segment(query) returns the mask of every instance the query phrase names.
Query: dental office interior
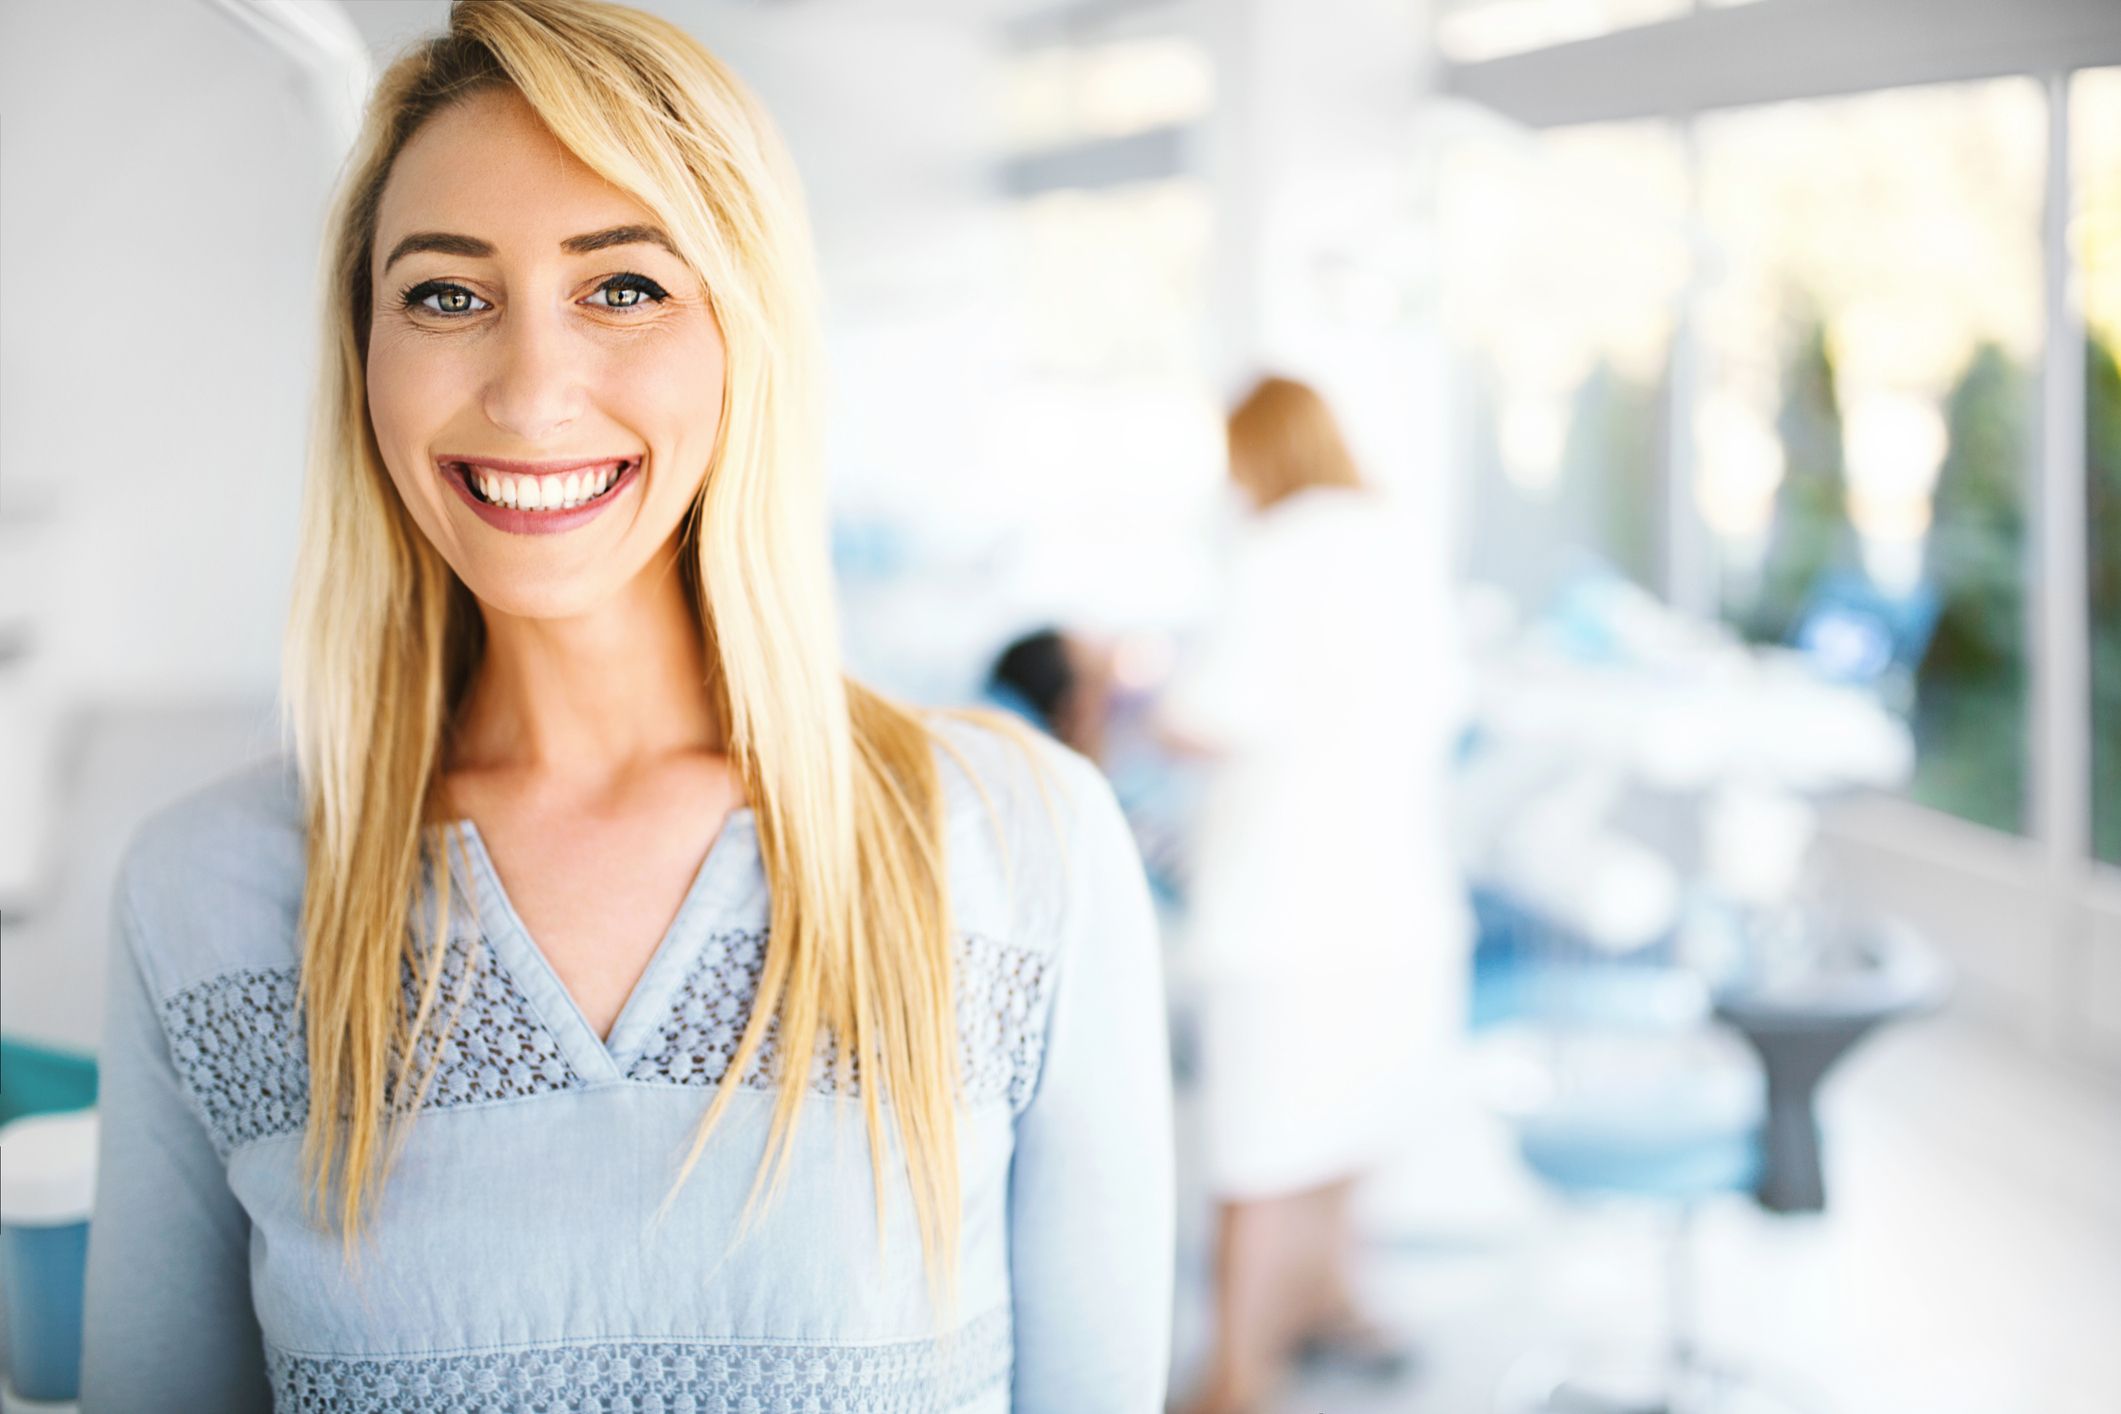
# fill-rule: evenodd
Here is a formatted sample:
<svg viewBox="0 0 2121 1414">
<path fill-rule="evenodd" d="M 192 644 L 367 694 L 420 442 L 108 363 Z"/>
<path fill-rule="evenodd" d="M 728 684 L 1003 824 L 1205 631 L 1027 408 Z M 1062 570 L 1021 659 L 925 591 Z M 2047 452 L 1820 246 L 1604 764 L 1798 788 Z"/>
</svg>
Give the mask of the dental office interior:
<svg viewBox="0 0 2121 1414">
<path fill-rule="evenodd" d="M 1146 726 L 1216 620 L 1246 516 L 1232 496 L 1226 416 L 1264 374 L 1300 380 L 1324 397 L 1369 488 L 1402 510 L 1405 599 L 1382 618 L 1420 667 L 1393 713 L 1434 740 L 1439 768 L 1407 783 L 1437 826 L 1393 875 L 1427 897 L 1402 1017 L 1424 1059 L 1350 1199 L 1350 1275 L 1382 1349 L 1292 1351 L 1262 1411 L 1811 1410 L 1863 1414 L 2104 1414 L 2121 1402 L 2121 7 L 2097 0 L 635 0 L 688 26 L 752 83 L 785 132 L 807 188 L 828 303 L 831 533 L 850 671 L 911 701 L 1003 705 L 1102 764 L 1141 843 L 1166 957 L 1179 1188 L 1171 1397 L 1198 1388 L 1217 1344 L 1218 1197 L 1207 1175 L 1214 941 L 1196 930 L 1194 849 L 1216 766 Z M 93 1220 L 76 1133 L 93 1110 L 111 877 L 129 829 L 157 806 L 278 746 L 274 698 L 312 380 L 315 279 L 325 203 L 372 75 L 397 47 L 444 24 L 444 0 L 12 0 L 0 9 L 0 402 L 0 1025 L 10 1397 L 65 1344 L 69 1292 L 25 1243 Z M 1263 1035 L 1262 1064 L 1305 1064 Z"/>
</svg>

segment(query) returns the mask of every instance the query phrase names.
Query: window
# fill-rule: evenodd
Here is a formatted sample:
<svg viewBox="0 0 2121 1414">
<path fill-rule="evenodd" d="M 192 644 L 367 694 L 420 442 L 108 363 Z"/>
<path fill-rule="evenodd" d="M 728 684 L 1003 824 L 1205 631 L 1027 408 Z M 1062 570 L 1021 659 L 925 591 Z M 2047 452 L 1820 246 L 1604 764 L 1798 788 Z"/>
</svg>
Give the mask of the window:
<svg viewBox="0 0 2121 1414">
<path fill-rule="evenodd" d="M 1117 138 L 1155 128 L 1193 122 L 1211 109 L 1213 97 L 1213 66 L 1203 46 L 1185 35 L 1151 34 L 1077 45 L 1052 45 L 1009 55 L 1001 75 L 999 101 L 1003 130 L 1012 150 L 1030 151 L 1103 138 Z"/>
<path fill-rule="evenodd" d="M 2041 221 L 2046 144 L 2046 102 L 2033 79 L 2007 78 L 1974 84 L 1931 86 L 1709 114 L 1697 126 L 1704 260 L 1701 316 L 1703 397 L 1695 413 L 1698 505 L 1714 539 L 1723 614 L 1754 640 L 1806 642 L 1814 624 L 1858 610 L 1876 632 L 1837 668 L 1876 678 L 1912 720 L 1918 745 L 1915 799 L 1999 830 L 2026 828 L 2028 740 L 2028 493 L 2037 445 L 2037 371 L 2042 332 Z"/>
<path fill-rule="evenodd" d="M 1206 310 L 1211 201 L 1203 180 L 1185 175 L 1100 189 L 1060 189 L 1013 202 L 1006 215 L 1012 265 L 1010 284 L 1023 302 L 1013 326 L 1024 330 L 1026 360 L 1041 373 L 1061 373 L 1086 378 L 1170 378 L 1192 373 L 1198 361 L 1200 331 Z"/>
<path fill-rule="evenodd" d="M 1472 460 L 1469 567 L 1480 577 L 1534 603 L 1573 562 L 1592 556 L 1652 588 L 1659 582 L 1660 503 L 1665 472 L 1662 424 L 1673 323 L 1687 276 L 1685 157 L 1680 136 L 1662 122 L 1596 125 L 1526 135 L 1498 123 L 1476 121 L 1447 146 L 1440 168 L 1439 225 L 1447 274 L 1440 286 L 1443 319 L 1459 357 L 1471 418 L 1465 455 Z"/>
<path fill-rule="evenodd" d="M 1017 592 L 1033 601 L 1058 605 L 1079 618 L 1103 623 L 1154 622 L 1177 616 L 1196 592 L 1199 567 L 1181 552 L 1201 503 L 1220 478 L 1221 432 L 1217 404 L 1198 367 L 1206 311 L 1211 210 L 1205 184 L 1182 175 L 1103 188 L 1054 190 L 1014 202 L 1005 210 L 1014 376 L 986 418 L 992 474 L 1025 524 L 1039 527 L 1010 553 Z M 1084 564 L 1099 566 L 1093 583 L 1084 583 Z"/>
</svg>

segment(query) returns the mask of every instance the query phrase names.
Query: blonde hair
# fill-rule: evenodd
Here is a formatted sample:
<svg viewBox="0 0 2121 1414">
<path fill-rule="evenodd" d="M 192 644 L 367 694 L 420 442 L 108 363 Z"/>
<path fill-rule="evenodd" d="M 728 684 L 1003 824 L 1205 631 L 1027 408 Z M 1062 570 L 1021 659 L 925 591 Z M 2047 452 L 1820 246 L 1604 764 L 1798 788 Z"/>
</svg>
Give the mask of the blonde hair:
<svg viewBox="0 0 2121 1414">
<path fill-rule="evenodd" d="M 1263 508 L 1309 486 L 1335 486 L 1357 488 L 1365 485 L 1327 402 L 1311 387 L 1288 377 L 1271 376 L 1261 379 L 1228 416 L 1227 435 L 1232 475 Z"/>
<path fill-rule="evenodd" d="M 447 872 L 428 839 L 446 840 L 439 780 L 451 720 L 485 645 L 477 603 L 396 497 L 367 416 L 365 357 L 378 203 L 397 154 L 428 118 L 475 93 L 513 88 L 579 160 L 653 211 L 709 293 L 728 349 L 718 442 L 682 530 L 685 572 L 713 670 L 707 689 L 749 799 L 770 894 L 769 936 L 751 1017 L 725 1075 L 743 1075 L 775 1018 L 779 1095 L 740 1237 L 771 1171 L 777 1195 L 793 1152 L 796 1116 L 821 1046 L 860 1084 L 883 1244 L 886 1140 L 880 1094 L 889 1094 L 937 1311 L 955 1307 L 960 1192 L 956 1145 L 957 1053 L 943 791 L 931 748 L 956 751 L 931 722 L 843 673 L 828 559 L 818 433 L 817 300 L 810 234 L 795 173 L 768 117 L 738 79 L 696 40 L 662 18 L 591 0 L 455 0 L 446 32 L 409 50 L 381 75 L 332 210 L 326 254 L 323 354 L 285 656 L 284 717 L 303 783 L 307 829 L 301 984 L 311 1087 L 302 1164 L 316 1214 L 337 1213 L 348 1259 L 438 1066 L 453 1017 L 428 1041 L 447 932 L 450 889 L 441 888 L 425 943 L 412 930 L 415 886 Z M 663 1210 L 691 1172 L 736 1086 L 717 1086 Z M 1000 713 L 961 707 L 937 712 L 1009 734 L 1039 766 L 1029 735 Z M 402 986 L 408 966 L 423 979 L 411 1018 Z M 429 1056 L 424 1076 L 407 1084 L 414 1055 Z"/>
</svg>

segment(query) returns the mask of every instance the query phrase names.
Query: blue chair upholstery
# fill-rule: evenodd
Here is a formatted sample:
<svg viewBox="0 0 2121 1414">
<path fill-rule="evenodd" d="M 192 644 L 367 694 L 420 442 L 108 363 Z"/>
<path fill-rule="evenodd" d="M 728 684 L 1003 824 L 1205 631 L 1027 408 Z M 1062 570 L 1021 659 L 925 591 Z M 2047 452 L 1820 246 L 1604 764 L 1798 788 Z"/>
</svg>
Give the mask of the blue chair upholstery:
<svg viewBox="0 0 2121 1414">
<path fill-rule="evenodd" d="M 1546 1182 L 1569 1192 L 1630 1194 L 1658 1199 L 1691 1200 L 1719 1193 L 1749 1191 L 1758 1180 L 1761 1164 L 1760 1129 L 1763 1111 L 1757 1092 L 1736 1093 L 1715 1074 L 1681 1072 L 1652 1088 L 1564 1099 L 1518 1120 L 1519 1147 L 1527 1164 Z"/>
</svg>

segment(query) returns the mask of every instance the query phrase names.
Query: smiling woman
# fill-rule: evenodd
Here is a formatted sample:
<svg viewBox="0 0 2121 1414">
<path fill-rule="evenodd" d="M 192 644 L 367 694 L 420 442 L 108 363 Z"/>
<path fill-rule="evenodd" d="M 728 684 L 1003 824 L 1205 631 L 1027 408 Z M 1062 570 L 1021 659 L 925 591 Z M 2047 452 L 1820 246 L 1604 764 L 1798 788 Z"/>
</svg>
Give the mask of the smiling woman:
<svg viewBox="0 0 2121 1414">
<path fill-rule="evenodd" d="M 1153 905 L 1113 792 L 1086 759 L 991 712 L 928 712 L 890 701 L 842 671 L 824 535 L 812 257 L 797 184 L 768 119 L 722 64 L 669 22 L 589 0 L 459 0 L 446 33 L 404 55 L 380 80 L 334 216 L 321 395 L 285 664 L 290 749 L 165 808 L 128 841 L 119 881 L 100 1104 L 104 1145 L 89 1260 L 82 1408 L 315 1411 L 597 1409 L 1154 1410 L 1164 1389 L 1172 1277 L 1170 1088 Z"/>
</svg>

